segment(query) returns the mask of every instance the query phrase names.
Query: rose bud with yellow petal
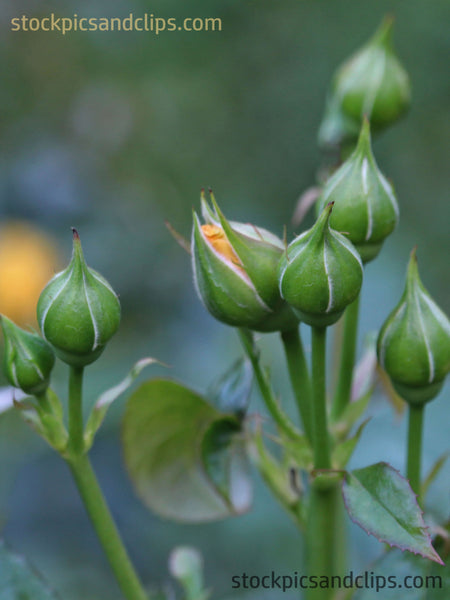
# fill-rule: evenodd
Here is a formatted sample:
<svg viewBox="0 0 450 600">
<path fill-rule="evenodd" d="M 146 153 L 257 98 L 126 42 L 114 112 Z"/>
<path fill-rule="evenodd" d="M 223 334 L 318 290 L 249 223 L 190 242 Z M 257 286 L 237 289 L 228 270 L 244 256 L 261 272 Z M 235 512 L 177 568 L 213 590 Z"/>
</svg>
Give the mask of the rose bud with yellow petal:
<svg viewBox="0 0 450 600">
<path fill-rule="evenodd" d="M 415 250 L 413 250 L 408 267 L 405 290 L 398 305 L 392 312 L 380 330 L 377 346 L 377 351 L 379 362 L 390 378 L 395 389 L 404 400 L 411 404 L 423 404 L 433 399 L 439 392 L 450 369 L 450 321 L 432 299 L 420 280 Z"/>
<path fill-rule="evenodd" d="M 212 196 L 213 210 L 208 206 L 202 192 L 202 214 L 206 223 L 202 226 L 198 217 L 194 212 L 194 224 L 192 236 L 192 260 L 195 285 L 200 298 L 210 313 L 219 320 L 232 326 L 245 327 L 259 331 L 273 331 L 290 329 L 296 326 L 298 321 L 290 309 L 282 300 L 279 294 L 277 282 L 277 265 L 284 248 L 282 241 L 274 235 L 266 230 L 252 225 L 230 222 L 225 219 Z"/>
<path fill-rule="evenodd" d="M 49 385 L 50 375 L 55 362 L 55 355 L 50 345 L 38 335 L 26 331 L 20 328 L 5 316 L 0 316 L 1 323 L 5 342 L 4 346 L 3 369 L 6 377 L 10 384 L 28 394 L 39 395 L 43 394 Z"/>
<path fill-rule="evenodd" d="M 282 255 L 279 266 L 279 284 L 281 295 L 294 310 L 301 320 L 312 326 L 324 327 L 335 323 L 340 317 L 345 309 L 358 295 L 362 284 L 363 272 L 361 260 L 355 248 L 345 236 L 330 228 L 329 221 L 333 206 L 331 202 L 323 211 L 312 228 L 297 237 L 288 247 L 286 252 Z"/>
<path fill-rule="evenodd" d="M 73 229 L 73 252 L 71 262 L 65 270 L 57 274 L 47 285 L 42 292 L 38 302 L 37 311 L 38 321 L 44 337 L 54 348 L 56 353 L 63 361 L 72 366 L 82 367 L 96 360 L 104 350 L 106 344 L 118 328 L 120 321 L 120 304 L 117 296 L 107 281 L 98 273 L 85 264 L 80 241 L 77 231 Z"/>
</svg>

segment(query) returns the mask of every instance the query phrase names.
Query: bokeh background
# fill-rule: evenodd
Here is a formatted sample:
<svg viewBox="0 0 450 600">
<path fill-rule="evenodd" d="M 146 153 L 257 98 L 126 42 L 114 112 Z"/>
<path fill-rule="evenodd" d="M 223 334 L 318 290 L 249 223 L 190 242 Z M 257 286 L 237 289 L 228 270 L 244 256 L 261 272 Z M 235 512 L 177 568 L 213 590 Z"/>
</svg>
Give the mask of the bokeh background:
<svg viewBox="0 0 450 600">
<path fill-rule="evenodd" d="M 423 0 L 362 2 L 358 0 L 204 1 L 84 0 L 2 0 L 0 7 L 2 82 L 0 89 L 0 299 L 7 314 L 33 326 L 34 312 L 29 302 L 50 275 L 70 259 L 72 226 L 78 227 L 88 263 L 105 275 L 121 296 L 123 324 L 101 359 L 87 370 L 86 405 L 107 386 L 121 378 L 136 359 L 149 354 L 171 365 L 170 375 L 201 391 L 226 369 L 240 351 L 234 332 L 210 318 L 194 294 L 188 257 L 167 232 L 165 220 L 189 238 L 192 207 L 198 207 L 199 188 L 211 185 L 226 215 L 234 220 L 251 221 L 281 235 L 285 223 L 292 236 L 291 216 L 300 193 L 314 183 L 322 158 L 315 141 L 327 87 L 335 67 L 370 36 L 386 13 L 395 14 L 395 46 L 413 81 L 413 105 L 406 118 L 375 140 L 374 151 L 381 169 L 394 182 L 401 208 L 401 223 L 375 263 L 368 266 L 362 300 L 361 341 L 365 331 L 377 330 L 400 296 L 408 254 L 416 243 L 423 282 L 444 310 L 450 310 L 448 267 L 449 245 L 448 157 L 450 80 L 448 74 L 450 5 L 447 0 Z M 204 554 L 207 581 L 217 597 L 280 598 L 279 591 L 231 594 L 232 574 L 301 571 L 301 538 L 255 476 L 255 499 L 253 512 L 233 520 L 195 527 L 172 524 L 147 512 L 133 494 L 122 463 L 119 440 L 123 398 L 112 410 L 93 450 L 93 460 L 123 535 L 145 581 L 161 587 L 168 579 L 167 558 L 174 545 L 193 544 Z M 11 413 L 0 418 L 0 533 L 17 551 L 27 554 L 65 600 L 120 598 L 64 464 Z M 19 15 L 45 16 L 52 12 L 65 16 L 139 16 L 146 11 L 162 17 L 221 17 L 223 32 L 103 33 L 10 32 L 10 19 Z M 372 418 L 352 465 L 360 466 L 383 459 L 402 469 L 405 424 L 380 395 L 371 403 Z M 427 468 L 448 447 L 449 386 L 427 410 L 424 463 Z M 359 571 L 381 551 L 379 544 L 351 525 L 352 568 Z M 290 399 L 277 336 L 262 337 L 264 360 L 272 367 L 278 391 Z M 437 515 L 449 513 L 450 470 L 445 469 L 433 489 L 432 507 Z M 56 369 L 56 388 L 64 395 L 65 366 Z M 256 393 L 251 410 L 260 410 Z M 155 366 L 153 374 L 168 374 Z M 7 269 L 14 258 L 17 270 Z"/>
</svg>

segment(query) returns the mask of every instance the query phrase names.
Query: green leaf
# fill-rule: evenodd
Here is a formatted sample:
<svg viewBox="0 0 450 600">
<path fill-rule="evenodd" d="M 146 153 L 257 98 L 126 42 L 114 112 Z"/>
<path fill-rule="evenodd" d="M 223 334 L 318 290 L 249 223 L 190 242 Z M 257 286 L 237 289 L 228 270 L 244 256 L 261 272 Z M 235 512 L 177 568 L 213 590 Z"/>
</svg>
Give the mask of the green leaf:
<svg viewBox="0 0 450 600">
<path fill-rule="evenodd" d="M 215 406 L 224 412 L 231 412 L 241 419 L 243 418 L 247 410 L 253 381 L 253 370 L 249 360 L 241 358 L 234 362 L 230 369 L 213 384 L 208 390 L 207 396 Z"/>
<path fill-rule="evenodd" d="M 56 600 L 56 597 L 45 584 L 38 574 L 30 567 L 22 557 L 12 553 L 7 549 L 2 541 L 0 541 L 0 600 Z"/>
<path fill-rule="evenodd" d="M 238 443 L 241 428 L 239 423 L 233 416 L 229 419 L 222 419 L 218 421 L 214 421 L 206 431 L 202 441 L 201 448 L 202 457 L 205 469 L 211 481 L 215 486 L 219 494 L 223 497 L 224 501 L 228 504 L 229 500 L 228 493 L 233 482 L 231 481 L 233 465 L 233 461 L 239 464 L 242 462 L 241 469 L 246 477 L 246 456 L 244 440 L 241 438 L 240 443 Z"/>
<path fill-rule="evenodd" d="M 371 418 L 364 420 L 358 428 L 354 436 L 339 443 L 335 447 L 332 452 L 332 464 L 334 469 L 341 469 L 345 468 L 353 453 L 364 429 Z"/>
<path fill-rule="evenodd" d="M 370 600 L 391 599 L 400 600 L 404 598 L 408 600 L 448 600 L 448 592 L 450 588 L 450 563 L 443 567 L 420 557 L 394 549 L 387 552 L 369 568 L 373 574 L 373 589 L 358 590 L 352 600 Z"/>
<path fill-rule="evenodd" d="M 348 473 L 344 481 L 343 490 L 345 505 L 351 519 L 368 533 L 374 535 L 378 540 L 422 556 L 443 565 L 441 559 L 431 545 L 431 540 L 423 520 L 422 513 L 416 501 L 416 496 L 406 480 L 390 465 L 381 462 L 376 464 Z"/>
<path fill-rule="evenodd" d="M 155 379 L 142 384 L 132 395 L 128 401 L 123 424 L 123 441 L 125 461 L 131 478 L 142 501 L 150 508 L 164 517 L 180 521 L 199 522 L 223 518 L 241 513 L 248 509 L 251 501 L 251 488 L 247 473 L 246 459 L 243 455 L 240 429 L 236 418 L 219 411 L 196 393 L 173 381 L 160 379 Z"/>
<path fill-rule="evenodd" d="M 130 387 L 144 368 L 155 363 L 162 364 L 157 359 L 151 358 L 145 358 L 138 361 L 132 368 L 126 377 L 118 384 L 102 393 L 95 404 L 91 412 L 86 425 L 84 437 L 86 452 L 90 449 L 93 443 L 95 435 L 100 427 L 111 404 L 124 392 Z"/>
</svg>

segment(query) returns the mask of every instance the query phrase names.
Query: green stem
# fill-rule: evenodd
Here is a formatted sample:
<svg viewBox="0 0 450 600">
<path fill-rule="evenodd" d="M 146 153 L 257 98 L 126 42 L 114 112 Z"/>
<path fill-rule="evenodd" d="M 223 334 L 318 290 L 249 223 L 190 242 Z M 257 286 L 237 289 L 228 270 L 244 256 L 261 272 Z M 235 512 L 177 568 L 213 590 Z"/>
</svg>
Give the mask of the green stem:
<svg viewBox="0 0 450 600">
<path fill-rule="evenodd" d="M 147 600 L 147 596 L 141 585 L 123 544 L 95 475 L 87 454 L 82 455 L 69 459 L 68 463 L 87 511 L 124 596 L 129 600 Z"/>
<path fill-rule="evenodd" d="M 339 479 L 332 473 L 327 472 L 317 474 L 312 480 L 310 489 L 308 509 L 306 543 L 308 567 L 308 575 L 327 576 L 340 575 L 344 572 L 345 554 L 345 534 L 343 520 L 343 510 Z M 312 326 L 312 376 L 313 398 L 312 408 L 314 464 L 315 469 L 331 469 L 330 443 L 327 422 L 326 389 L 326 327 Z M 328 600 L 332 598 L 335 592 L 331 589 L 326 589 L 309 589 L 306 596 L 309 600 Z"/>
<path fill-rule="evenodd" d="M 127 600 L 147 600 L 147 596 L 132 565 L 114 522 L 88 457 L 84 450 L 82 404 L 82 390 L 83 368 L 71 367 L 69 382 L 69 440 L 65 458 L 71 470 L 83 502 L 121 589 Z"/>
<path fill-rule="evenodd" d="M 302 437 L 300 433 L 293 425 L 290 420 L 280 407 L 275 397 L 265 374 L 261 368 L 259 361 L 259 357 L 254 345 L 253 336 L 250 330 L 239 328 L 238 332 L 245 351 L 252 364 L 253 369 L 261 394 L 266 406 L 274 420 L 282 431 L 290 438 L 295 439 Z"/>
<path fill-rule="evenodd" d="M 310 378 L 300 333 L 299 327 L 291 330 L 281 332 L 281 337 L 285 352 L 291 383 L 304 429 L 307 437 L 312 442 L 311 400 L 311 385 Z"/>
<path fill-rule="evenodd" d="M 407 477 L 414 492 L 420 497 L 421 473 L 421 464 L 422 442 L 423 425 L 424 405 L 413 405 L 409 404 L 409 410 L 408 443 L 407 468 Z"/>
<path fill-rule="evenodd" d="M 84 367 L 70 367 L 69 384 L 69 421 L 68 425 L 69 433 L 69 448 L 70 452 L 76 455 L 82 453 L 84 448 L 83 431 L 84 431 L 82 409 L 82 388 Z"/>
<path fill-rule="evenodd" d="M 329 437 L 327 423 L 326 400 L 326 381 L 325 370 L 326 348 L 326 328 L 322 327 L 312 326 L 312 371 L 313 393 L 312 411 L 313 435 L 314 465 L 315 469 L 329 469 L 331 466 Z"/>
<path fill-rule="evenodd" d="M 345 534 L 343 516 L 344 509 L 339 483 L 330 483 L 328 488 L 324 488 L 314 480 L 311 486 L 309 499 L 307 525 L 306 545 L 307 567 L 308 575 L 318 577 L 325 576 L 342 575 L 345 571 Z M 330 589 L 319 589 L 309 589 L 306 594 L 307 600 L 328 600 L 334 596 L 334 591 Z"/>
<path fill-rule="evenodd" d="M 339 371 L 338 380 L 332 408 L 332 418 L 337 419 L 342 413 L 350 401 L 354 366 L 355 362 L 356 352 L 360 295 L 356 300 L 347 307 L 344 316 L 344 325 L 342 349 Z"/>
<path fill-rule="evenodd" d="M 41 417 L 46 414 L 50 414 L 53 413 L 53 409 L 48 397 L 48 390 L 46 390 L 43 393 L 36 395 L 38 402 L 37 406 L 37 410 Z"/>
</svg>

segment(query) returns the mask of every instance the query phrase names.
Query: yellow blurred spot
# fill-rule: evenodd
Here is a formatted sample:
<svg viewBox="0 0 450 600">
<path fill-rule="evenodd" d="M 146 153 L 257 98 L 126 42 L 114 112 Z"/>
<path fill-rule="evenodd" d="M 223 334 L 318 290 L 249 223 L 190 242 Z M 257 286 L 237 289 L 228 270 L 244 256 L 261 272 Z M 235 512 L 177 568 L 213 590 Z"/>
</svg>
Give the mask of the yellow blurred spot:
<svg viewBox="0 0 450 600">
<path fill-rule="evenodd" d="M 54 274 L 58 267 L 56 248 L 46 235 L 25 222 L 11 222 L 0 226 L 0 311 L 20 326 L 36 324 L 36 307 L 41 291 Z"/>
<path fill-rule="evenodd" d="M 219 254 L 234 264 L 242 269 L 242 266 L 238 257 L 234 251 L 223 230 L 223 229 L 215 225 L 206 224 L 201 226 L 203 232 L 207 240 Z"/>
</svg>

